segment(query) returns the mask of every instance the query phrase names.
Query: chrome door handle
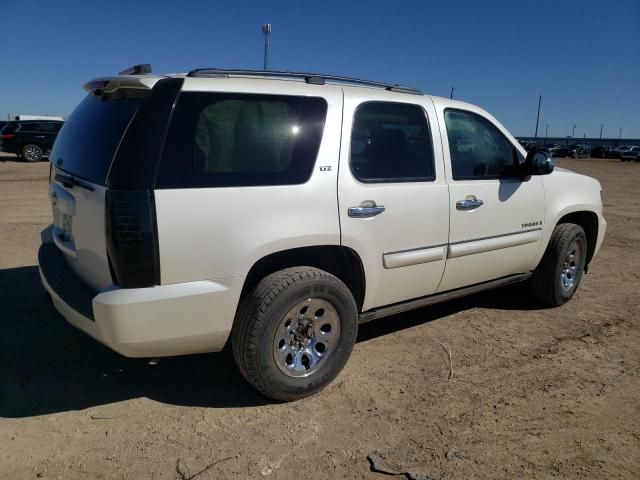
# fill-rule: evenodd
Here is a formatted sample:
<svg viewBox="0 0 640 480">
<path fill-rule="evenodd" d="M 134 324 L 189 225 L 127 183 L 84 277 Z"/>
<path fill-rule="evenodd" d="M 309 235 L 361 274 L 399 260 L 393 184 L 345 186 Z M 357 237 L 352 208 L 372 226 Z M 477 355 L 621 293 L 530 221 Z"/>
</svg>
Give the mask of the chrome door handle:
<svg viewBox="0 0 640 480">
<path fill-rule="evenodd" d="M 385 211 L 385 206 L 360 206 L 358 207 L 350 207 L 348 210 L 348 216 L 354 218 L 365 218 L 377 216 Z"/>
<path fill-rule="evenodd" d="M 461 200 L 456 202 L 456 208 L 459 210 L 470 210 L 478 208 L 482 206 L 484 202 L 482 200 L 476 199 L 464 199 L 466 200 Z"/>
</svg>

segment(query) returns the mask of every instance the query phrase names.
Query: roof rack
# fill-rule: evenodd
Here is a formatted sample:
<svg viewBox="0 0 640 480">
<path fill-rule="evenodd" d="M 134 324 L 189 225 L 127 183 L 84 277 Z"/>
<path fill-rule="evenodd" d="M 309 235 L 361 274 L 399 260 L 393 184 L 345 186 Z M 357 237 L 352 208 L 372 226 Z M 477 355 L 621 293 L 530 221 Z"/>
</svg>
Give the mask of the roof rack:
<svg viewBox="0 0 640 480">
<path fill-rule="evenodd" d="M 190 71 L 186 77 L 229 77 L 233 76 L 250 77 L 278 78 L 285 79 L 303 79 L 307 84 L 322 85 L 326 83 L 335 83 L 382 88 L 388 91 L 411 94 L 422 95 L 422 91 L 415 88 L 401 85 L 385 83 L 341 76 L 311 73 L 280 71 L 267 71 L 253 70 L 231 69 L 201 68 Z"/>
</svg>

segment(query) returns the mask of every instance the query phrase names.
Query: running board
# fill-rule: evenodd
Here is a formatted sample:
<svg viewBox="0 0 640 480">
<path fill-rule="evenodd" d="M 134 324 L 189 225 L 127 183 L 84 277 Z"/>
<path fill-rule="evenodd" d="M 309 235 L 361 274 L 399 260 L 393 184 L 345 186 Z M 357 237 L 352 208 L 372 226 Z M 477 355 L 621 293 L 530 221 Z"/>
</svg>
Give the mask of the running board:
<svg viewBox="0 0 640 480">
<path fill-rule="evenodd" d="M 470 286 L 435 294 L 375 309 L 369 310 L 360 314 L 359 321 L 360 324 L 380 318 L 401 313 L 423 307 L 447 301 L 509 284 L 521 282 L 526 280 L 532 276 L 532 272 L 513 275 L 477 284 Z"/>
</svg>

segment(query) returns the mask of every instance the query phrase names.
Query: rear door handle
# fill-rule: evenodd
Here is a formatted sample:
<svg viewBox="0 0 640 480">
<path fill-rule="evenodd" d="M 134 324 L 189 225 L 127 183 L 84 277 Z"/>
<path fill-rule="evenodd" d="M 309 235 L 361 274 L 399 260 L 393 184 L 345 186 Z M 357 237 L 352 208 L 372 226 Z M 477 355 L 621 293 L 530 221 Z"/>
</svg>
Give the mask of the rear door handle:
<svg viewBox="0 0 640 480">
<path fill-rule="evenodd" d="M 357 207 L 350 207 L 348 210 L 348 216 L 354 218 L 367 218 L 377 216 L 385 211 L 385 206 L 359 206 Z"/>
<path fill-rule="evenodd" d="M 473 198 L 474 199 L 469 199 L 461 200 L 456 202 L 456 208 L 459 210 L 470 210 L 475 209 L 480 207 L 485 203 L 481 200 L 477 199 Z"/>
</svg>

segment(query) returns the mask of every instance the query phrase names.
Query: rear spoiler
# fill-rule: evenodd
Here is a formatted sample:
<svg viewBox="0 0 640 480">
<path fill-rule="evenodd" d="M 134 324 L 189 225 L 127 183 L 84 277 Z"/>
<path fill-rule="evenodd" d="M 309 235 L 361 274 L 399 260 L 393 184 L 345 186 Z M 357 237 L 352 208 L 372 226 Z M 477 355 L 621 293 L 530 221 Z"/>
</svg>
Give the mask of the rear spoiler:
<svg viewBox="0 0 640 480">
<path fill-rule="evenodd" d="M 84 84 L 83 88 L 89 93 L 95 95 L 100 95 L 104 93 L 112 93 L 119 89 L 129 89 L 148 90 L 152 89 L 156 82 L 163 78 L 162 76 L 147 76 L 127 75 L 125 76 L 99 77 Z"/>
</svg>

